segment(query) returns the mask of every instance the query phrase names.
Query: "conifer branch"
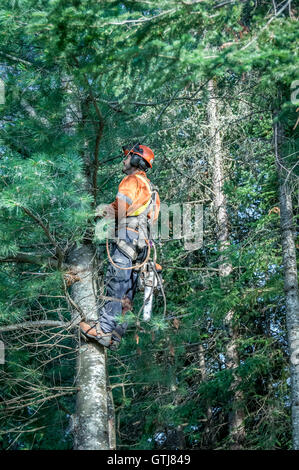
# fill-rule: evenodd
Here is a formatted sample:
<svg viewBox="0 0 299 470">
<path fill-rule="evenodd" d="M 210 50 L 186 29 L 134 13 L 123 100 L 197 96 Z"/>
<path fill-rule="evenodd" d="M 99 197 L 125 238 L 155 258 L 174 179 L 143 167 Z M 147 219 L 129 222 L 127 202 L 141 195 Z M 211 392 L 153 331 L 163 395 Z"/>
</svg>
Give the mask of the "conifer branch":
<svg viewBox="0 0 299 470">
<path fill-rule="evenodd" d="M 20 404 L 12 405 L 10 406 L 10 404 L 7 400 L 6 405 L 9 404 L 6 408 L 6 411 L 15 410 L 26 408 L 33 405 L 41 404 L 41 405 L 48 401 L 53 399 L 57 399 L 58 397 L 75 393 L 78 389 L 79 388 L 70 388 L 69 386 L 69 390 L 63 391 L 60 393 L 54 394 L 47 397 L 43 397 L 39 399 L 38 400 L 34 399 L 29 402 L 28 401 L 24 403 L 25 402 L 19 401 Z"/>
<path fill-rule="evenodd" d="M 181 1 L 181 3 L 186 6 L 192 6 L 203 2 L 204 1 L 206 0 L 194 0 L 189 2 L 182 0 Z"/>
<path fill-rule="evenodd" d="M 39 116 L 36 112 L 34 108 L 24 99 L 22 99 L 21 102 L 21 104 L 32 118 L 33 118 L 40 121 L 41 123 L 47 127 L 49 127 L 49 121 L 44 117 Z"/>
<path fill-rule="evenodd" d="M 121 25 L 135 23 L 135 24 L 147 22 L 151 21 L 157 18 L 176 11 L 175 9 L 172 9 L 165 11 L 158 14 L 149 18 L 142 18 L 136 19 L 126 20 L 119 22 L 109 22 L 104 24 L 103 26 L 110 25 Z"/>
<path fill-rule="evenodd" d="M 58 267 L 61 267 L 62 261 L 64 257 L 64 254 L 57 242 L 50 232 L 48 228 L 42 221 L 39 217 L 35 215 L 27 208 L 23 206 L 20 206 L 27 215 L 31 218 L 42 228 L 48 239 L 49 239 L 56 249 L 57 254 L 58 258 Z"/>
<path fill-rule="evenodd" d="M 14 256 L 9 256 L 5 258 L 0 258 L 0 263 L 24 263 L 40 265 L 47 265 L 53 268 L 58 268 L 58 261 L 45 255 L 32 255 L 24 253 L 18 253 Z M 63 265 L 60 267 L 64 268 L 67 267 Z"/>
<path fill-rule="evenodd" d="M 236 3 L 235 0 L 226 0 L 228 1 L 224 1 L 219 3 L 215 5 L 214 4 L 214 9 L 221 8 L 224 6 L 228 5 L 232 5 Z"/>
<path fill-rule="evenodd" d="M 94 156 L 94 168 L 92 180 L 93 192 L 94 200 L 94 204 L 96 207 L 97 187 L 97 175 L 99 167 L 99 149 L 100 143 L 103 133 L 103 129 L 104 125 L 103 120 L 99 122 L 95 145 Z"/>
<path fill-rule="evenodd" d="M 92 177 L 92 186 L 94 201 L 94 205 L 96 205 L 97 189 L 97 175 L 99 167 L 99 148 L 101 139 L 103 134 L 104 124 L 104 119 L 96 100 L 91 87 L 85 74 L 83 75 L 89 90 L 89 94 L 95 109 L 97 115 L 99 119 L 98 125 L 94 125 L 97 133 L 96 138 L 94 154 L 94 160 L 93 165 L 94 169 Z M 76 61 L 77 65 L 78 63 L 77 59 Z"/>
<path fill-rule="evenodd" d="M 286 7 L 290 6 L 291 0 L 287 0 L 286 2 L 280 10 L 273 15 L 258 33 L 253 39 L 244 46 L 241 50 L 242 51 L 246 49 L 255 42 L 265 29 L 269 26 L 271 22 L 281 14 L 286 8 Z"/>
<path fill-rule="evenodd" d="M 26 60 L 22 59 L 18 57 L 13 56 L 9 54 L 5 53 L 1 51 L 0 50 L 0 55 L 17 62 L 22 63 L 26 65 L 34 65 L 33 63 Z"/>
<path fill-rule="evenodd" d="M 73 321 L 67 322 L 52 320 L 41 320 L 39 321 L 30 321 L 18 323 L 10 325 L 2 326 L 0 328 L 0 333 L 2 332 L 6 332 L 13 331 L 21 329 L 30 329 L 38 327 L 57 327 L 68 328 L 72 329 L 77 327 L 77 325 L 72 322 Z"/>
</svg>

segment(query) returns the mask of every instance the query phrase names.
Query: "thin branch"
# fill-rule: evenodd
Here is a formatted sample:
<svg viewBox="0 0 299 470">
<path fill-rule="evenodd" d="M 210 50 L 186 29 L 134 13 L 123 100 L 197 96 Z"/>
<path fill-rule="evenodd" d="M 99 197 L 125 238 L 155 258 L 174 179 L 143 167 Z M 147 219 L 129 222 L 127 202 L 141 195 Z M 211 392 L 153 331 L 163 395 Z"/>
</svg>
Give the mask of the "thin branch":
<svg viewBox="0 0 299 470">
<path fill-rule="evenodd" d="M 166 104 L 161 111 L 158 116 L 156 120 L 156 124 L 158 122 L 163 114 L 169 106 L 172 103 L 176 96 L 179 92 L 181 90 L 176 90 L 178 91 L 175 91 L 171 98 L 168 100 Z"/>
<path fill-rule="evenodd" d="M 218 272 L 220 270 L 217 268 L 213 268 L 205 267 L 207 268 L 191 267 L 182 267 L 170 266 L 164 265 L 163 267 L 166 269 L 184 270 L 191 271 L 189 270 L 198 271 L 214 271 Z"/>
<path fill-rule="evenodd" d="M 3 431 L 0 430 L 0 435 L 8 434 L 13 433 L 19 433 L 19 434 L 35 432 L 35 431 L 46 428 L 48 426 L 42 426 L 40 427 L 39 427 L 28 430 L 21 431 L 16 429 L 11 429 Z"/>
<path fill-rule="evenodd" d="M 41 398 L 37 400 L 32 400 L 21 405 L 9 406 L 6 407 L 6 411 L 15 410 L 16 410 L 28 407 L 32 405 L 36 405 L 40 403 L 41 403 L 42 406 L 45 402 L 55 398 L 55 399 L 61 396 L 67 395 L 75 393 L 78 389 L 79 388 L 74 388 L 73 390 L 67 391 L 46 397 Z"/>
<path fill-rule="evenodd" d="M 171 9 L 148 18 L 141 18 L 133 20 L 127 20 L 120 22 L 109 22 L 104 24 L 103 26 L 110 25 L 121 25 L 133 23 L 143 23 L 145 22 L 152 21 L 152 20 L 165 15 L 176 11 L 175 9 Z"/>
<path fill-rule="evenodd" d="M 21 104 L 25 109 L 31 117 L 37 120 L 47 127 L 49 127 L 50 124 L 48 120 L 44 117 L 39 116 L 36 112 L 34 108 L 24 99 L 21 99 Z"/>
<path fill-rule="evenodd" d="M 40 255 L 32 255 L 24 253 L 18 253 L 14 256 L 9 256 L 5 258 L 0 258 L 0 263 L 24 263 L 40 265 L 42 266 L 47 265 L 53 268 L 58 268 L 58 261 L 52 258 L 46 256 Z M 66 268 L 66 266 L 62 264 L 61 268 Z"/>
<path fill-rule="evenodd" d="M 241 51 L 247 49 L 252 43 L 256 41 L 263 31 L 269 26 L 271 22 L 281 14 L 286 8 L 286 7 L 290 5 L 291 1 L 292 0 L 287 0 L 287 1 L 283 7 L 275 14 L 270 19 L 266 24 L 251 41 L 242 48 L 241 47 Z"/>
<path fill-rule="evenodd" d="M 206 0 L 195 0 L 188 2 L 187 2 L 183 0 L 181 0 L 181 3 L 184 5 L 188 6 L 192 6 L 203 2 L 204 1 Z"/>
<path fill-rule="evenodd" d="M 64 254 L 60 247 L 53 236 L 52 235 L 49 230 L 38 216 L 34 215 L 29 209 L 23 206 L 20 206 L 26 214 L 36 222 L 43 230 L 47 237 L 51 242 L 56 249 L 58 257 L 58 267 L 61 267 L 62 261 L 64 257 Z"/>
<path fill-rule="evenodd" d="M 97 189 L 97 175 L 100 163 L 99 162 L 99 147 L 101 139 L 103 134 L 104 124 L 104 119 L 102 114 L 100 110 L 90 84 L 86 75 L 87 74 L 83 74 L 86 83 L 89 90 L 89 95 L 92 101 L 97 115 L 99 119 L 97 127 L 94 121 L 94 125 L 97 133 L 95 145 L 94 156 L 94 160 L 93 165 L 94 169 L 92 177 L 92 185 L 94 201 L 94 206 L 96 205 Z M 79 61 L 75 57 L 75 62 L 79 68 Z"/>
<path fill-rule="evenodd" d="M 99 167 L 99 147 L 100 143 L 103 133 L 103 128 L 104 126 L 103 121 L 99 123 L 99 125 L 96 140 L 94 154 L 94 168 L 92 180 L 93 191 L 94 199 L 94 205 L 96 205 L 97 191 L 97 175 Z"/>
<path fill-rule="evenodd" d="M 194 181 L 202 186 L 213 194 L 214 194 L 214 192 L 211 188 L 200 181 L 200 180 L 190 176 L 191 175 L 186 174 L 180 170 L 177 166 L 173 164 L 171 160 L 169 160 L 164 154 L 164 161 L 165 159 L 172 168 L 173 168 L 180 174 L 186 178 L 190 180 Z"/>
<path fill-rule="evenodd" d="M 21 329 L 31 329 L 37 327 L 55 327 L 68 328 L 72 329 L 77 327 L 78 326 L 71 321 L 69 322 L 65 322 L 53 320 L 41 320 L 39 321 L 32 321 L 22 322 L 14 324 L 1 327 L 0 328 L 0 332 L 4 332 L 13 331 Z"/>
<path fill-rule="evenodd" d="M 72 309 L 72 306 L 79 314 L 81 318 L 81 320 L 83 320 L 85 319 L 85 315 L 83 311 L 71 297 L 68 292 L 66 283 L 64 279 L 63 280 L 65 296 L 67 300 Z"/>
<path fill-rule="evenodd" d="M 215 5 L 214 4 L 214 9 L 220 8 L 227 5 L 232 5 L 236 3 L 235 0 L 226 0 L 228 1 L 224 1 L 219 3 Z"/>
<path fill-rule="evenodd" d="M 0 55 L 10 59 L 14 61 L 22 63 L 26 65 L 34 65 L 33 63 L 25 60 L 0 51 Z"/>
</svg>

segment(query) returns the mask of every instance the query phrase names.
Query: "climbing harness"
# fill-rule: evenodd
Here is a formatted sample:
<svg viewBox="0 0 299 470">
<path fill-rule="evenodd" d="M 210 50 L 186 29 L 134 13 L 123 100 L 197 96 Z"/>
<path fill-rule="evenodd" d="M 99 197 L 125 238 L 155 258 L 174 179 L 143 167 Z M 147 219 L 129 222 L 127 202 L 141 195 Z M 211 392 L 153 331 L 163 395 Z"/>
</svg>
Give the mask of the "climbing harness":
<svg viewBox="0 0 299 470">
<path fill-rule="evenodd" d="M 134 269 L 135 270 L 139 269 L 145 265 L 149 259 L 150 255 L 150 245 L 147 240 L 148 246 L 147 255 L 145 259 L 142 263 L 138 265 L 134 265 L 130 267 L 122 267 L 113 262 L 110 252 L 109 247 L 108 237 L 106 240 L 106 247 L 108 258 L 111 264 L 118 269 L 123 270 L 130 270 Z M 119 247 L 118 243 L 117 246 Z"/>
<path fill-rule="evenodd" d="M 115 267 L 122 270 L 139 269 L 145 265 L 149 259 L 150 255 L 152 240 L 147 240 L 152 233 L 152 228 L 154 213 L 156 205 L 157 188 L 156 188 L 145 178 L 141 175 L 137 174 L 135 176 L 143 181 L 149 189 L 150 195 L 149 200 L 129 216 L 119 222 L 118 226 L 118 230 L 125 229 L 136 231 L 138 232 L 138 239 L 131 243 L 118 237 L 114 240 L 117 248 L 134 262 L 137 258 L 141 250 L 147 246 L 147 255 L 144 261 L 138 265 L 132 265 L 132 267 L 122 267 L 113 262 L 109 250 L 108 235 L 107 233 L 106 244 L 107 254 L 110 262 Z M 152 212 L 150 218 L 147 217 L 151 210 Z"/>
</svg>

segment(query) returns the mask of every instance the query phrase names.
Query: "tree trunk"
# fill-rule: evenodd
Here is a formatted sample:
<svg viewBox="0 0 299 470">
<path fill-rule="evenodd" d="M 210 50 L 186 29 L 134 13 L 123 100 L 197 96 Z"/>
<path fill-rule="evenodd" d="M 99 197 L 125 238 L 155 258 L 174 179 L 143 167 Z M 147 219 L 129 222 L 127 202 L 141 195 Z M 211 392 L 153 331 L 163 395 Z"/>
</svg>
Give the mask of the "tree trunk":
<svg viewBox="0 0 299 470">
<path fill-rule="evenodd" d="M 208 87 L 210 99 L 207 110 L 208 114 L 211 145 L 214 153 L 213 166 L 213 181 L 214 201 L 213 201 L 216 217 L 216 229 L 220 252 L 224 252 L 230 245 L 229 237 L 228 218 L 225 194 L 223 190 L 224 173 L 223 172 L 223 155 L 222 140 L 220 132 L 220 126 L 217 107 L 217 100 L 215 97 L 215 86 L 213 80 L 208 81 Z M 242 391 L 239 390 L 240 378 L 233 372 L 234 377 L 231 388 L 233 395 L 231 410 L 229 414 L 229 434 L 232 444 L 231 448 L 236 449 L 240 449 L 245 438 L 244 415 L 244 411 L 242 407 L 243 396 Z M 229 337 L 229 341 L 226 350 L 226 360 L 227 368 L 234 370 L 239 366 L 239 360 L 237 348 L 238 331 L 234 321 L 234 311 L 230 310 L 225 317 Z M 232 265 L 227 260 L 225 254 L 221 254 L 219 266 L 219 274 L 222 287 L 229 287 L 226 278 L 232 273 Z"/>
<path fill-rule="evenodd" d="M 293 211 L 290 187 L 287 180 L 287 176 L 284 171 L 282 163 L 282 153 L 281 148 L 283 137 L 283 131 L 281 123 L 276 121 L 274 124 L 274 140 L 276 164 L 279 180 L 280 216 L 283 261 L 284 269 L 284 285 L 286 308 L 286 317 L 288 341 L 290 357 L 291 393 L 292 428 L 293 436 L 293 446 L 294 450 L 299 450 L 299 307 L 298 280 L 296 260 L 295 239 L 295 228 L 293 222 Z M 279 112 L 274 112 L 276 118 Z"/>
<path fill-rule="evenodd" d="M 203 439 L 202 437 L 203 446 L 212 448 L 214 443 L 214 434 L 211 427 L 212 421 L 212 408 L 208 399 L 207 404 L 206 421 L 203 432 Z M 203 382 L 207 382 L 208 378 L 205 356 L 205 351 L 203 345 L 199 343 L 198 350 L 198 359 L 199 367 L 201 374 L 201 378 Z"/>
<path fill-rule="evenodd" d="M 80 338 L 77 362 L 77 383 L 79 390 L 77 395 L 76 410 L 73 422 L 74 450 L 100 450 L 115 449 L 115 442 L 114 407 L 112 394 L 109 384 L 109 378 L 106 365 L 107 351 L 98 343 Z M 71 272 L 81 279 L 72 285 L 71 291 L 72 299 L 79 308 L 80 312 L 74 310 L 72 319 L 74 323 L 79 323 L 82 315 L 87 320 L 98 320 L 96 294 L 97 296 L 96 275 L 97 263 L 92 246 L 86 244 L 71 251 L 68 261 L 71 266 Z M 62 82 L 62 86 L 65 92 L 69 96 L 69 100 L 64 121 L 64 130 L 67 135 L 75 134 L 74 117 L 84 120 L 88 109 L 86 98 L 79 104 L 75 90 L 72 85 L 71 76 L 65 75 Z M 83 152 L 83 159 L 86 165 L 85 172 L 86 190 L 93 194 L 91 180 L 91 163 Z"/>
<path fill-rule="evenodd" d="M 79 388 L 73 427 L 74 441 L 74 450 L 106 450 L 115 447 L 114 428 L 111 424 L 111 408 L 113 408 L 111 397 L 107 388 L 108 378 L 106 368 L 106 352 L 102 346 L 94 342 L 80 339 L 77 367 L 77 384 Z M 94 254 L 90 245 L 84 245 L 81 247 L 73 250 L 69 257 L 69 261 L 72 266 L 72 271 L 78 275 L 81 280 L 74 283 L 71 290 L 72 298 L 87 320 L 97 319 L 96 291 L 94 279 Z M 82 316 L 76 311 L 73 316 L 73 321 L 78 323 Z"/>
</svg>

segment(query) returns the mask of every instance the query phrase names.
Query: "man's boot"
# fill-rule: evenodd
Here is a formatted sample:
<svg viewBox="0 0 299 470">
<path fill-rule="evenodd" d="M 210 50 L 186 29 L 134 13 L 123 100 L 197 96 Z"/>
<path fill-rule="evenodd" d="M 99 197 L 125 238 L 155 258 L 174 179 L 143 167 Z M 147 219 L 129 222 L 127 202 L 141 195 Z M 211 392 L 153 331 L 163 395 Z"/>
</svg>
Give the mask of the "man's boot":
<svg viewBox="0 0 299 470">
<path fill-rule="evenodd" d="M 112 333 L 104 333 L 101 329 L 98 322 L 94 321 L 95 320 L 91 320 L 87 322 L 80 322 L 80 330 L 83 335 L 89 339 L 93 340 L 104 346 L 109 348 L 112 342 Z"/>
<path fill-rule="evenodd" d="M 112 331 L 112 335 L 110 348 L 111 350 L 115 350 L 118 349 L 119 346 L 122 338 L 125 333 L 129 323 L 125 322 L 121 324 L 116 326 L 114 330 Z"/>
</svg>

